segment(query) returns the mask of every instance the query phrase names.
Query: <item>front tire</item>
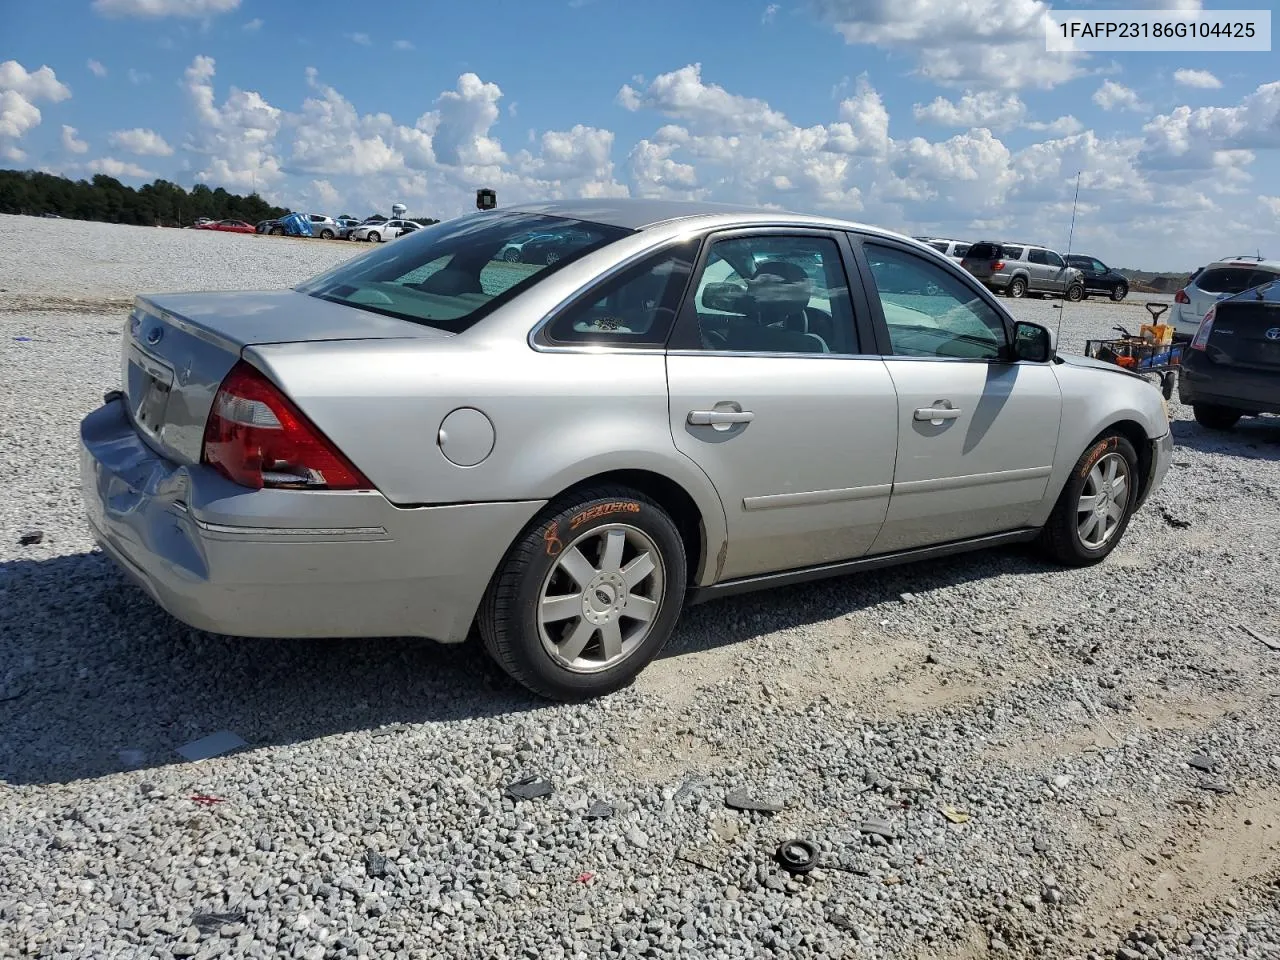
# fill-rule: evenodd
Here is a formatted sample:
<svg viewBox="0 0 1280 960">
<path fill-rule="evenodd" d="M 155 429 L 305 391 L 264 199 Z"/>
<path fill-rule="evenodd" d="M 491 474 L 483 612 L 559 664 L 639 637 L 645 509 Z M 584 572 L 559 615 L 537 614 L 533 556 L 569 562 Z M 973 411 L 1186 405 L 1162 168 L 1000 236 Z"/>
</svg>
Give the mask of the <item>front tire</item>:
<svg viewBox="0 0 1280 960">
<path fill-rule="evenodd" d="M 284 228 L 276 226 L 270 229 L 269 234 L 275 236 L 284 236 Z"/>
<path fill-rule="evenodd" d="M 1075 284 L 1067 288 L 1065 296 L 1066 300 L 1070 302 L 1080 302 L 1084 297 L 1085 291 L 1083 285 Z"/>
<path fill-rule="evenodd" d="M 598 487 L 562 498 L 547 506 L 507 552 L 481 603 L 479 627 L 488 654 L 514 679 L 541 697 L 561 701 L 579 701 L 610 693 L 628 685 L 668 642 L 680 615 L 686 586 L 686 555 L 678 530 L 664 509 L 644 495 L 625 487 Z"/>
<path fill-rule="evenodd" d="M 1132 514 L 1139 490 L 1139 463 L 1137 453 L 1128 439 L 1116 432 L 1100 437 L 1078 460 L 1041 535 L 1041 544 L 1050 557 L 1065 566 L 1080 567 L 1094 564 L 1105 558 L 1121 540 Z"/>
<path fill-rule="evenodd" d="M 381 236 L 376 232 L 372 232 L 367 235 L 368 241 L 376 243 L 381 241 Z"/>
<path fill-rule="evenodd" d="M 334 233 L 330 230 L 326 229 L 321 231 L 320 238 L 324 240 L 330 240 L 334 239 Z"/>
<path fill-rule="evenodd" d="M 1238 411 L 1225 407 L 1207 404 L 1197 404 L 1193 406 L 1193 415 L 1199 424 L 1213 430 L 1228 431 L 1232 429 L 1243 415 Z"/>
<path fill-rule="evenodd" d="M 1007 294 L 1010 298 L 1019 299 L 1025 296 L 1027 289 L 1025 280 L 1020 277 L 1015 277 L 1008 286 L 1007 290 Z"/>
<path fill-rule="evenodd" d="M 1111 295 L 1112 301 L 1117 302 L 1124 300 L 1128 293 L 1128 287 L 1124 284 L 1119 284 L 1112 290 Z"/>
</svg>

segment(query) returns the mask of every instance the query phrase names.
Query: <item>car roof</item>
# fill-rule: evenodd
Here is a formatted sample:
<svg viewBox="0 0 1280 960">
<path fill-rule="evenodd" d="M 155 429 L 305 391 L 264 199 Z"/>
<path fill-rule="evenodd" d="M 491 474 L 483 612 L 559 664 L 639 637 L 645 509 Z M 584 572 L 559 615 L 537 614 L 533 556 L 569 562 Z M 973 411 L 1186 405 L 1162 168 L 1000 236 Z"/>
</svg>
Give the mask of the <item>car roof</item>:
<svg viewBox="0 0 1280 960">
<path fill-rule="evenodd" d="M 1215 261 L 1206 265 L 1203 270 L 1237 267 L 1244 268 L 1262 268 L 1274 271 L 1280 272 L 1280 260 L 1259 259 L 1251 256 L 1246 258 L 1232 258 Z"/>
<path fill-rule="evenodd" d="M 506 212 L 535 213 L 601 223 L 633 230 L 640 230 L 674 221 L 694 219 L 733 222 L 789 223 L 854 228 L 895 236 L 899 235 L 862 224 L 837 218 L 820 217 L 753 206 L 694 201 L 679 201 L 636 198 L 566 200 L 528 203 L 502 208 Z"/>
</svg>

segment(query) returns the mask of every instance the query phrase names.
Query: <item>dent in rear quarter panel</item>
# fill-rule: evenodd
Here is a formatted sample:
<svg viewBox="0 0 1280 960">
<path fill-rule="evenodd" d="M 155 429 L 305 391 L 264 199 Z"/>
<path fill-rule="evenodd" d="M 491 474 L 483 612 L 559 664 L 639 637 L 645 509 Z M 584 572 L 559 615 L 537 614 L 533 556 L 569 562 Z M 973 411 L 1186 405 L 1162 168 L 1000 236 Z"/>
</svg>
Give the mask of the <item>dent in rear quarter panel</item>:
<svg viewBox="0 0 1280 960">
<path fill-rule="evenodd" d="M 660 353 L 542 353 L 524 343 L 472 345 L 464 335 L 439 342 L 393 341 L 264 345 L 247 349 L 246 356 L 269 373 L 318 427 L 360 468 L 387 499 L 399 506 L 448 503 L 547 500 L 586 478 L 616 470 L 649 470 L 681 485 L 702 513 L 707 555 L 714 558 L 725 537 L 724 509 L 704 473 L 676 450 L 669 430 L 665 357 Z M 444 457 L 437 441 L 442 420 L 463 405 L 483 411 L 494 425 L 495 441 L 491 454 L 477 466 L 458 467 Z M 714 573 L 714 563 L 707 563 L 698 583 Z"/>
<path fill-rule="evenodd" d="M 1159 390 L 1150 383 L 1125 374 L 1104 369 L 1075 366 L 1068 362 L 1052 366 L 1063 391 L 1063 414 L 1053 472 L 1050 477 L 1045 500 L 1032 520 L 1036 527 L 1046 522 L 1073 468 L 1095 437 L 1112 426 L 1127 421 L 1137 423 L 1149 439 L 1157 439 L 1170 431 Z"/>
</svg>

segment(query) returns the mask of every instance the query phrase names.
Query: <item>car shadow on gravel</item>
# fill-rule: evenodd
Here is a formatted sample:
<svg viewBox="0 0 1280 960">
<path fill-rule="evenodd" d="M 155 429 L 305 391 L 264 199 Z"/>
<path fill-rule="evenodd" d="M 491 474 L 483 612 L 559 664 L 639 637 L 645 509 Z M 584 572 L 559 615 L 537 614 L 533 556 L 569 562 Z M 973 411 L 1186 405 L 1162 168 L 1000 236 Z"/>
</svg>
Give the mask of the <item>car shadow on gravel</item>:
<svg viewBox="0 0 1280 960">
<path fill-rule="evenodd" d="M 1193 420 L 1176 420 L 1171 424 L 1176 446 L 1190 448 L 1207 454 L 1225 454 L 1250 459 L 1280 460 L 1280 417 L 1242 418 L 1231 431 L 1209 430 Z"/>
<path fill-rule="evenodd" d="M 254 747 L 294 743 L 401 723 L 438 723 L 508 715 L 547 707 L 502 676 L 475 643 L 452 647 L 410 638 L 366 640 L 247 640 L 196 632 L 168 616 L 116 569 L 107 557 L 96 551 L 44 560 L 0 563 L 0 756 L 0 784 L 62 783 L 137 768 L 147 769 L 183 762 L 174 748 L 219 730 L 232 730 Z"/>
<path fill-rule="evenodd" d="M 192 630 L 164 613 L 97 551 L 42 560 L 21 560 L 0 564 L 0 784 L 56 784 L 184 762 L 174 749 L 216 731 L 232 730 L 254 748 L 302 742 L 397 724 L 442 723 L 501 717 L 555 707 L 528 694 L 498 670 L 475 642 L 453 647 L 417 639 L 285 640 L 229 638 Z M 1026 550 L 1006 548 L 714 601 L 688 610 L 663 657 L 677 657 L 725 646 L 767 632 L 825 620 L 969 580 L 1050 570 Z"/>
<path fill-rule="evenodd" d="M 664 651 L 663 657 L 681 656 L 725 646 L 771 632 L 815 624 L 884 605 L 895 609 L 905 600 L 926 599 L 931 592 L 961 584 L 1003 576 L 1044 575 L 1061 569 L 1043 560 L 1032 544 L 980 551 L 762 591 L 707 602 L 686 611 L 673 638 Z M 992 621 L 998 621 L 1003 612 L 995 607 L 990 612 Z"/>
</svg>

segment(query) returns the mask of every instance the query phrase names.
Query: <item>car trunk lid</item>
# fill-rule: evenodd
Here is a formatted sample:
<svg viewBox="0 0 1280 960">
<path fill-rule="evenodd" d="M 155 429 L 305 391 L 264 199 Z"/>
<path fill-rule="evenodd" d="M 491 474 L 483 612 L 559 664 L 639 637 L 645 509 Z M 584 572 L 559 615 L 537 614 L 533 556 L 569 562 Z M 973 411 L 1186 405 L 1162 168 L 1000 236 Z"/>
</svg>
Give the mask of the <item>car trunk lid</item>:
<svg viewBox="0 0 1280 960">
<path fill-rule="evenodd" d="M 122 384 L 125 406 L 137 431 L 154 449 L 179 463 L 199 463 L 205 425 L 218 387 L 249 345 L 311 341 L 408 338 L 430 339 L 452 336 L 437 329 L 286 290 L 265 292 L 198 293 L 138 296 L 124 333 L 122 348 Z"/>
<path fill-rule="evenodd" d="M 1207 343 L 1207 352 L 1214 363 L 1244 368 L 1280 371 L 1280 280 L 1217 304 L 1212 327 Z"/>
</svg>

